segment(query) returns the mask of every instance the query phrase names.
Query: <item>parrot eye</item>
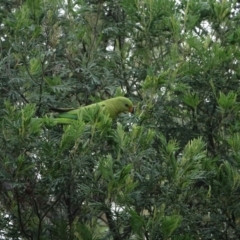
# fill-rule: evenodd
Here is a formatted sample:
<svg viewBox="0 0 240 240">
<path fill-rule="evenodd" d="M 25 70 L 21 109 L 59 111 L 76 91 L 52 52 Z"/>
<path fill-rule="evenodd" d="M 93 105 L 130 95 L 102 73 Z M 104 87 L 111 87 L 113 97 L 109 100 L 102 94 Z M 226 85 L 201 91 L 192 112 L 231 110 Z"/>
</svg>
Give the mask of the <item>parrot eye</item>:
<svg viewBox="0 0 240 240">
<path fill-rule="evenodd" d="M 127 104 L 124 105 L 127 107 L 129 107 L 129 105 Z"/>
</svg>

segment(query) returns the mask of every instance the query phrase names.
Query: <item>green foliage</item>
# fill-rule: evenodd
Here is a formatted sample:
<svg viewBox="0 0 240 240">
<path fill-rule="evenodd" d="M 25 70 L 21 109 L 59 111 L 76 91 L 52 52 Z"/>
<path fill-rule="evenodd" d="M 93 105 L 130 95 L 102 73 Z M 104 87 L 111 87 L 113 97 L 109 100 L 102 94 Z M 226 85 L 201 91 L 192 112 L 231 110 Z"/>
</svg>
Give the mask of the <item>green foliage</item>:
<svg viewBox="0 0 240 240">
<path fill-rule="evenodd" d="M 162 222 L 163 233 L 164 239 L 168 239 L 171 236 L 175 229 L 176 229 L 180 226 L 181 222 L 181 216 L 177 215 L 171 215 L 173 216 L 168 216 L 164 217 L 163 221 Z"/>
<path fill-rule="evenodd" d="M 239 64 L 240 51 L 239 46 L 239 1 L 191 0 L 187 1 L 151 0 L 114 0 L 98 1 L 28 0 L 24 1 L 2 0 L 0 11 L 1 26 L 0 53 L 0 214 L 0 237 L 7 239 L 133 239 L 166 239 L 179 240 L 202 239 L 240 239 L 240 207 L 239 200 L 240 180 L 239 169 L 240 165 Z M 135 115 L 122 114 L 117 120 L 112 120 L 97 109 L 88 111 L 85 118 L 79 115 L 77 120 L 68 125 L 56 125 L 49 111 L 50 107 L 77 107 L 97 102 L 115 96 L 127 96 L 135 103 Z"/>
<path fill-rule="evenodd" d="M 195 94 L 188 93 L 185 95 L 184 96 L 183 100 L 185 104 L 189 105 L 191 107 L 196 110 L 196 109 L 199 104 L 199 99 L 197 95 L 196 96 L 196 92 Z"/>
<path fill-rule="evenodd" d="M 220 95 L 218 99 L 217 100 L 218 103 L 220 107 L 223 111 L 230 110 L 231 110 L 231 109 L 236 103 L 237 94 L 232 91 L 230 91 L 226 96 L 224 93 L 220 92 Z"/>
</svg>

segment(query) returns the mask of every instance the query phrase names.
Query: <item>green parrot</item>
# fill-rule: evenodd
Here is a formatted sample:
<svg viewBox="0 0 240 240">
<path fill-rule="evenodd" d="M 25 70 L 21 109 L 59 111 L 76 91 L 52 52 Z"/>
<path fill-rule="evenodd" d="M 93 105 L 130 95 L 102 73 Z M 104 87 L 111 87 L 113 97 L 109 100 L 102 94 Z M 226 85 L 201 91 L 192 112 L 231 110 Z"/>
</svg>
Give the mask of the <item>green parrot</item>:
<svg viewBox="0 0 240 240">
<path fill-rule="evenodd" d="M 59 114 L 53 116 L 55 117 L 50 120 L 55 124 L 70 124 L 77 120 L 79 115 L 82 115 L 83 120 L 84 119 L 88 110 L 92 110 L 96 109 L 96 111 L 99 109 L 103 111 L 104 113 L 108 114 L 110 118 L 115 119 L 120 113 L 129 112 L 133 113 L 134 107 L 133 109 L 133 104 L 131 100 L 125 97 L 117 97 L 109 99 L 97 103 L 82 107 L 75 109 L 65 109 L 51 108 L 51 110 L 53 110 Z M 45 121 L 40 118 L 36 119 L 35 117 L 35 120 L 41 121 Z"/>
</svg>

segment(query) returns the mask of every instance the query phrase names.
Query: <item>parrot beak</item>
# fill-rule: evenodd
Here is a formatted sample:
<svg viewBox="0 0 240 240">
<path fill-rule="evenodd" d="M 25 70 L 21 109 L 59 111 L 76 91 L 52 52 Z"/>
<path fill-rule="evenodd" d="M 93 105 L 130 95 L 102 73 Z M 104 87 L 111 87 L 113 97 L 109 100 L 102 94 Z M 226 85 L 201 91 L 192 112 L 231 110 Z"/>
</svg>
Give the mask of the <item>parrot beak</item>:
<svg viewBox="0 0 240 240">
<path fill-rule="evenodd" d="M 134 114 L 134 107 L 130 107 L 132 108 L 129 108 L 129 112 L 133 114 Z"/>
</svg>

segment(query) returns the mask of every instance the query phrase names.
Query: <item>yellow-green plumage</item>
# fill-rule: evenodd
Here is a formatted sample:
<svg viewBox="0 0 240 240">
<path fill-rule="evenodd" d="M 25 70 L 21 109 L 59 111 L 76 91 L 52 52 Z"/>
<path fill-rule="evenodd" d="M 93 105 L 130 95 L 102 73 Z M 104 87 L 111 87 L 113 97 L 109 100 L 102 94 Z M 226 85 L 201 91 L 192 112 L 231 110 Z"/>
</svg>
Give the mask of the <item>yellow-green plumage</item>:
<svg viewBox="0 0 240 240">
<path fill-rule="evenodd" d="M 78 119 L 78 116 L 82 116 L 83 120 L 85 117 L 88 111 L 97 109 L 96 110 L 96 111 L 100 110 L 104 112 L 104 114 L 106 114 L 113 119 L 117 118 L 117 117 L 120 113 L 127 112 L 133 112 L 133 104 L 131 100 L 127 98 L 123 97 L 117 97 L 106 100 L 97 103 L 75 109 L 70 110 L 68 109 L 58 109 L 54 108 L 55 111 L 59 112 L 61 112 L 56 115 L 54 115 L 54 118 L 51 118 L 51 123 L 56 124 L 70 124 L 74 122 L 74 121 Z"/>
</svg>

